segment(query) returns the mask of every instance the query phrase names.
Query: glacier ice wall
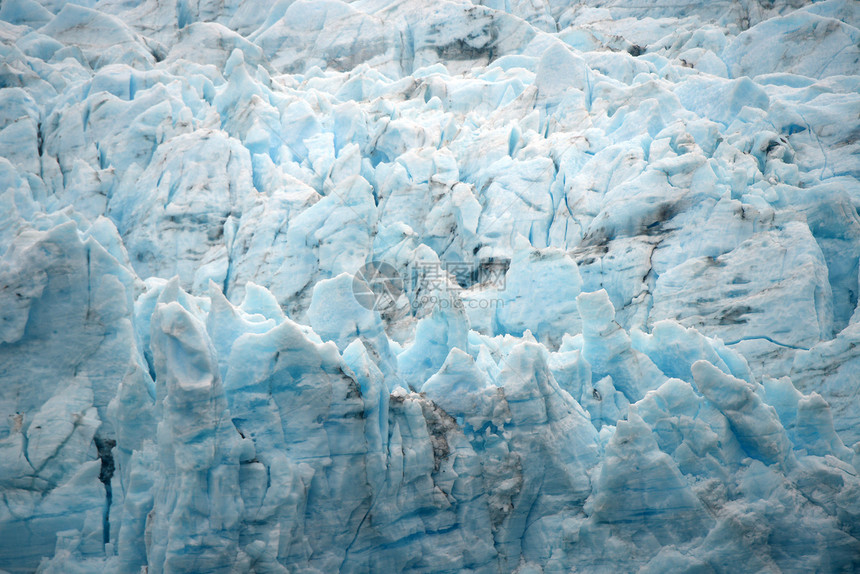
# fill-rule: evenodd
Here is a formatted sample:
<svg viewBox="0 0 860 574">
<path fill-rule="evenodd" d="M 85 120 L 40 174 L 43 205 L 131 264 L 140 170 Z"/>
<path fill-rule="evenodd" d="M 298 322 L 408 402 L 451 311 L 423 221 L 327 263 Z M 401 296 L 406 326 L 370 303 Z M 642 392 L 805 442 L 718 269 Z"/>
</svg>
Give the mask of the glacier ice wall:
<svg viewBox="0 0 860 574">
<path fill-rule="evenodd" d="M 842 572 L 860 570 L 860 138 L 860 10 L 851 0 L 742 2 L 494 1 L 285 0 L 256 2 L 2 0 L 0 18 L 0 571 L 5 572 L 612 572 Z M 387 269 L 385 305 L 366 280 L 368 270 Z"/>
</svg>

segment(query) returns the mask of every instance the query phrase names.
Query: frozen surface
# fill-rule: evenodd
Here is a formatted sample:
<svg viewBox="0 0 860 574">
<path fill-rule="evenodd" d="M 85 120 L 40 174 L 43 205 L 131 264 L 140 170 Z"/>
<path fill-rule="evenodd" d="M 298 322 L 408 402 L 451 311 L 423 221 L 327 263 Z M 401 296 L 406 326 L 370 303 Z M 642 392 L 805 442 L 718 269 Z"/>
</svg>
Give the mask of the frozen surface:
<svg viewBox="0 0 860 574">
<path fill-rule="evenodd" d="M 851 0 L 740 2 L 492 0 L 340 1 L 2 0 L 0 15 L 0 571 L 57 573 L 290 572 L 844 572 L 860 570 L 860 62 L 860 9 Z M 388 299 L 373 301 L 368 269 L 390 269 Z"/>
</svg>

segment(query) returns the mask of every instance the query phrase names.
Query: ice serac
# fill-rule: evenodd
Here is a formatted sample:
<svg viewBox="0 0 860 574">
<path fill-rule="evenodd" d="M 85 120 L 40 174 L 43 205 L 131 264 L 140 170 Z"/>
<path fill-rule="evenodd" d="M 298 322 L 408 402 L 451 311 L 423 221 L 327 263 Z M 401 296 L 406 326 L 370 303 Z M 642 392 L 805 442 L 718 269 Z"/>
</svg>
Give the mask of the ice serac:
<svg viewBox="0 0 860 574">
<path fill-rule="evenodd" d="M 130 314 L 137 279 L 128 270 L 116 229 L 104 219 L 92 224 L 59 214 L 53 217 L 40 216 L 32 222 L 19 221 L 21 229 L 2 257 L 3 342 L 1 346 L 3 387 L 1 403 L 5 415 L 0 424 L 0 442 L 4 454 L 3 473 L 4 509 L 0 521 L 4 541 L 3 563 L 14 570 L 30 568 L 57 543 L 57 531 L 76 531 L 77 548 L 85 555 L 102 554 L 104 539 L 110 536 L 103 523 L 111 501 L 103 481 L 110 485 L 111 476 L 99 475 L 109 453 L 96 448 L 99 441 L 113 441 L 115 429 L 109 421 L 108 405 L 116 392 L 115 381 L 138 368 L 143 358 L 138 354 Z"/>
<path fill-rule="evenodd" d="M 242 440 L 228 415 L 227 405 L 214 351 L 203 324 L 176 301 L 170 301 L 163 295 L 153 314 L 151 343 L 156 379 L 156 414 L 160 419 L 157 428 L 159 477 L 155 485 L 153 512 L 149 519 L 151 544 L 148 550 L 148 568 L 158 573 L 199 569 L 217 572 L 230 572 L 238 556 L 239 520 L 242 510 L 239 479 L 239 468 Z"/>
<path fill-rule="evenodd" d="M 723 58 L 732 74 L 737 77 L 744 75 L 753 77 L 758 75 L 779 72 L 787 72 L 812 78 L 821 78 L 836 75 L 855 75 L 860 57 L 860 49 L 857 45 L 860 32 L 856 27 L 857 21 L 855 14 L 847 23 L 830 16 L 827 9 L 804 8 L 783 16 L 764 21 L 738 35 L 724 50 Z M 783 49 L 778 51 L 762 50 L 756 48 L 776 41 Z M 797 40 L 815 37 L 816 48 L 810 51 L 806 42 Z M 826 2 L 832 6 L 835 2 Z M 842 15 L 837 12 L 834 16 Z"/>
<path fill-rule="evenodd" d="M 504 287 L 497 295 L 500 301 L 495 317 L 495 331 L 500 334 L 521 334 L 528 330 L 547 346 L 559 346 L 565 334 L 575 334 L 581 330 L 576 298 L 580 294 L 582 283 L 576 263 L 563 251 L 553 248 L 537 250 L 526 244 L 514 257 L 507 272 Z"/>
<path fill-rule="evenodd" d="M 774 409 L 763 403 L 755 393 L 752 385 L 723 373 L 707 362 L 698 361 L 692 365 L 692 373 L 698 387 L 705 397 L 725 415 L 742 447 L 752 457 L 758 459 L 768 465 L 776 463 L 785 464 L 789 448 L 788 439 Z"/>
<path fill-rule="evenodd" d="M 598 477 L 598 492 L 594 499 L 594 516 L 596 521 L 610 524 L 621 530 L 631 530 L 624 535 L 634 537 L 639 529 L 645 537 L 653 537 L 660 546 L 671 546 L 688 541 L 708 529 L 712 520 L 701 501 L 696 496 L 670 456 L 660 450 L 650 428 L 636 415 L 631 415 L 627 421 L 619 421 L 618 426 L 606 449 L 605 458 Z M 629 472 L 631 467 L 637 470 L 633 473 Z"/>
<path fill-rule="evenodd" d="M 851 0 L 798 1 L 440 0 L 93 1 L 2 0 L 0 18 L 0 569 L 9 573 L 176 572 L 737 572 L 860 571 L 860 137 L 860 11 Z"/>
<path fill-rule="evenodd" d="M 819 341 L 831 338 L 833 310 L 831 286 L 828 282 L 824 257 L 806 225 L 791 222 L 781 229 L 755 235 L 730 252 L 715 258 L 691 259 L 660 276 L 657 281 L 651 317 L 656 318 L 672 317 L 689 326 L 704 327 L 730 344 L 748 338 L 767 339 L 777 345 L 807 349 Z M 784 305 L 771 307 L 757 304 L 764 288 L 768 298 L 783 290 Z M 766 276 L 778 269 L 780 274 L 779 278 Z M 732 299 L 732 307 L 718 303 Z"/>
</svg>

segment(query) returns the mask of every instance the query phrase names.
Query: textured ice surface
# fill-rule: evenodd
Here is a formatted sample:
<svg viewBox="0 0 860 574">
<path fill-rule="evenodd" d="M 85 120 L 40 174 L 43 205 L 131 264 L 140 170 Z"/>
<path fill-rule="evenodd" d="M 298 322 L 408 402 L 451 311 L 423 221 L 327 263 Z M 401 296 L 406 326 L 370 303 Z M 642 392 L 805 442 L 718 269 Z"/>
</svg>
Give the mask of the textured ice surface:
<svg viewBox="0 0 860 574">
<path fill-rule="evenodd" d="M 851 0 L 741 2 L 489 0 L 480 5 L 458 0 L 100 1 L 2 0 L 0 15 L 0 572 L 187 572 L 844 572 L 860 570 L 860 108 L 860 9 Z M 389 269 L 389 299 L 367 305 L 369 270 Z"/>
</svg>

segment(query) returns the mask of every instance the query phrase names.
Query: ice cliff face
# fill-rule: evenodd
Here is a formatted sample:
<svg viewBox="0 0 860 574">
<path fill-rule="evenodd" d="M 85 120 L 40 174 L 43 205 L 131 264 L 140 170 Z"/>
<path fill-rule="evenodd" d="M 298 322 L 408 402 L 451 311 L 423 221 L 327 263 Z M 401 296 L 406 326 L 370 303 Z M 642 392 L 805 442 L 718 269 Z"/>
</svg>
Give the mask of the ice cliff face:
<svg viewBox="0 0 860 574">
<path fill-rule="evenodd" d="M 860 9 L 850 0 L 753 2 L 495 2 L 342 0 L 85 2 L 2 0 L 0 18 L 0 570 L 8 572 L 478 572 L 842 572 L 860 570 L 860 316 L 857 312 L 860 251 Z"/>
</svg>

